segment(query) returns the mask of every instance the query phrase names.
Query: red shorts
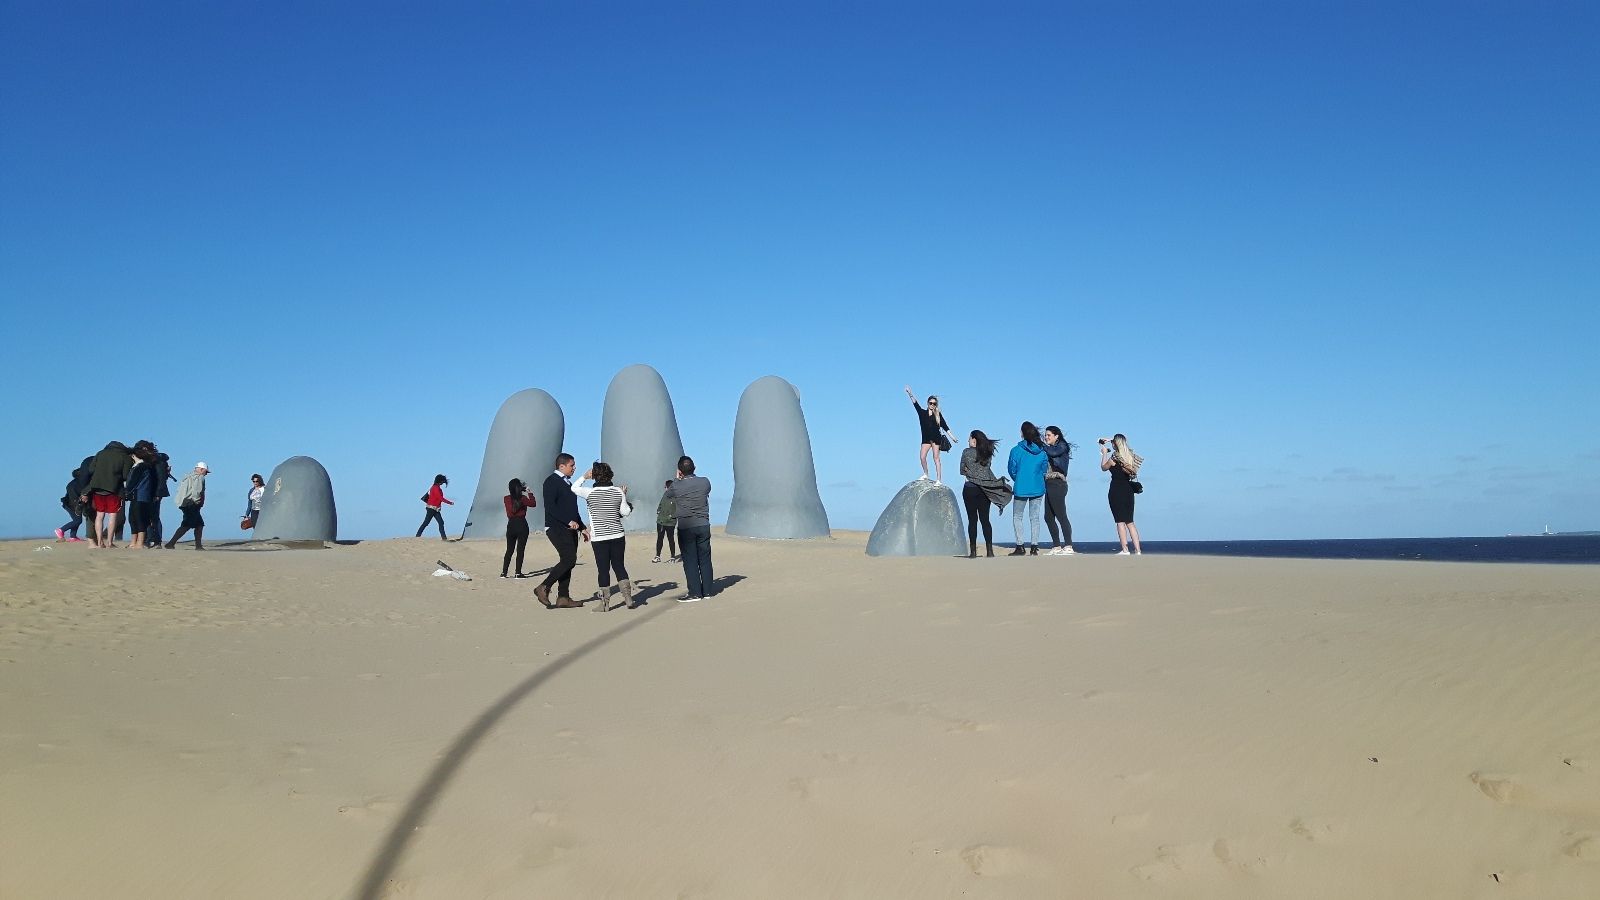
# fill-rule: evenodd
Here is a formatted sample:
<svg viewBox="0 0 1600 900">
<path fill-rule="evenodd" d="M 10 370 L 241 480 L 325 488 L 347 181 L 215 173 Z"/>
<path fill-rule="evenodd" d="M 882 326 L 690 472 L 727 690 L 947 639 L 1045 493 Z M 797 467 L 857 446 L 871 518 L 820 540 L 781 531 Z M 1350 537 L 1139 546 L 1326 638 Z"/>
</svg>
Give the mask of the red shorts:
<svg viewBox="0 0 1600 900">
<path fill-rule="evenodd" d="M 111 494 L 93 493 L 91 497 L 94 510 L 100 513 L 114 514 L 120 510 L 122 501 L 118 495 Z"/>
</svg>

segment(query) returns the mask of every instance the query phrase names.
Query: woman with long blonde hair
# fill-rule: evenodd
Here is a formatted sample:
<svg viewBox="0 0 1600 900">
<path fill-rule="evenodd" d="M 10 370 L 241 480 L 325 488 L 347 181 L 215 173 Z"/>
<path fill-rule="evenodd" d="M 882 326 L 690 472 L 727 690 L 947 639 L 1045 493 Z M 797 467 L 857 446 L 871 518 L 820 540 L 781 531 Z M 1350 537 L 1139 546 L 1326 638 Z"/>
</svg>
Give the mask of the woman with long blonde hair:
<svg viewBox="0 0 1600 900">
<path fill-rule="evenodd" d="M 1129 555 L 1128 545 L 1131 538 L 1134 555 L 1142 555 L 1139 533 L 1134 523 L 1135 494 L 1141 490 L 1136 481 L 1143 459 L 1129 448 L 1126 437 L 1119 433 L 1110 438 L 1100 438 L 1101 470 L 1111 473 L 1108 501 L 1116 525 L 1121 547 L 1119 555 Z"/>
</svg>

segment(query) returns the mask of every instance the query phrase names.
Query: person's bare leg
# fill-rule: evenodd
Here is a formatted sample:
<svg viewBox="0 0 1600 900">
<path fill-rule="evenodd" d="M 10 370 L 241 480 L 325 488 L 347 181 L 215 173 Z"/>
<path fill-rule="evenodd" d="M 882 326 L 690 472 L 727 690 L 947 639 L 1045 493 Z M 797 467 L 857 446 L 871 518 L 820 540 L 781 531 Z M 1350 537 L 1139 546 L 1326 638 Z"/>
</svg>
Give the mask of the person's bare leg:
<svg viewBox="0 0 1600 900">
<path fill-rule="evenodd" d="M 100 548 L 112 548 L 116 546 L 112 540 L 114 533 L 114 514 L 97 511 L 96 517 L 97 529 L 100 535 Z"/>
<path fill-rule="evenodd" d="M 1126 552 L 1128 540 L 1127 527 L 1122 523 L 1116 523 L 1117 532 L 1121 551 Z"/>
<path fill-rule="evenodd" d="M 124 549 L 143 549 L 145 538 L 144 533 L 135 533 L 131 535 L 131 540 L 129 544 L 125 545 Z"/>
<path fill-rule="evenodd" d="M 1136 526 L 1130 522 L 1127 526 L 1133 545 L 1133 551 L 1136 555 L 1142 553 L 1140 542 L 1140 538 Z"/>
<path fill-rule="evenodd" d="M 942 484 L 942 452 L 934 446 L 933 453 L 936 475 L 936 481 Z"/>
<path fill-rule="evenodd" d="M 927 477 L 929 473 L 928 466 L 928 453 L 932 445 L 924 443 L 920 446 L 919 459 L 923 477 Z"/>
</svg>

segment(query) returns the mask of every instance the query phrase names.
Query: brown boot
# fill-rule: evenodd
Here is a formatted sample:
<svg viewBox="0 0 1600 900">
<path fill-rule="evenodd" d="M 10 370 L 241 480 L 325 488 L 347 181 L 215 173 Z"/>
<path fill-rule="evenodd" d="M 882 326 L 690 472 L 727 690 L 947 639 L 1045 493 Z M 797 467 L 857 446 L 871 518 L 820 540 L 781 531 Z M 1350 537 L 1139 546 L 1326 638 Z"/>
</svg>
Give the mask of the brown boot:
<svg viewBox="0 0 1600 900">
<path fill-rule="evenodd" d="M 549 609 L 554 608 L 548 597 L 549 593 L 549 587 L 543 583 L 534 587 L 534 593 L 536 598 L 545 608 Z"/>
<path fill-rule="evenodd" d="M 582 604 L 567 596 L 560 596 L 553 605 L 553 608 L 581 608 Z"/>
<path fill-rule="evenodd" d="M 630 580 L 625 580 L 620 583 L 620 588 L 628 609 L 632 609 L 637 608 L 637 604 L 634 599 L 633 592 L 633 586 Z"/>
</svg>

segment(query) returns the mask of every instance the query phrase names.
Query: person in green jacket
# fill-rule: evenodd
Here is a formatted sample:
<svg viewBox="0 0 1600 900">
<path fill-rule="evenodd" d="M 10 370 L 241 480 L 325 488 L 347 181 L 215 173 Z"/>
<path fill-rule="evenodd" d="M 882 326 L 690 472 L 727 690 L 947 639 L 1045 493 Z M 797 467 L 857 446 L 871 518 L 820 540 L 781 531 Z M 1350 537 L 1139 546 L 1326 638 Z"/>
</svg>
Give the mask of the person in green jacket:
<svg viewBox="0 0 1600 900">
<path fill-rule="evenodd" d="M 670 553 L 669 563 L 678 561 L 675 532 L 676 518 L 676 502 L 672 497 L 664 495 L 658 505 L 657 516 L 657 536 L 653 563 L 659 563 L 661 559 L 660 553 L 664 538 L 668 545 Z M 665 481 L 664 487 L 671 487 L 672 480 Z"/>
</svg>

